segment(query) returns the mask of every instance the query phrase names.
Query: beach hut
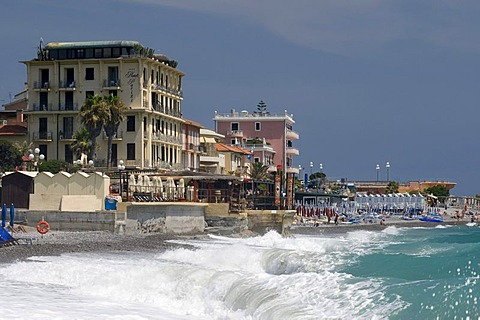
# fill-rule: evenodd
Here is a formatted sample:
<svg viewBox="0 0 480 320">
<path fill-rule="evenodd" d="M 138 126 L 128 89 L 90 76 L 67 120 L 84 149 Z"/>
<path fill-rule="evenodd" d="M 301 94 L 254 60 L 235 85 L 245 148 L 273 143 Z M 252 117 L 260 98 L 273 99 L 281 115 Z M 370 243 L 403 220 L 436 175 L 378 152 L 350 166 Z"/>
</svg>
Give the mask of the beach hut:
<svg viewBox="0 0 480 320">
<path fill-rule="evenodd" d="M 17 172 L 13 172 L 7 173 L 2 177 L 2 199 L 3 203 L 14 203 L 16 208 L 29 208 L 29 195 L 34 192 L 34 179 L 38 172 L 22 171 Z"/>
</svg>

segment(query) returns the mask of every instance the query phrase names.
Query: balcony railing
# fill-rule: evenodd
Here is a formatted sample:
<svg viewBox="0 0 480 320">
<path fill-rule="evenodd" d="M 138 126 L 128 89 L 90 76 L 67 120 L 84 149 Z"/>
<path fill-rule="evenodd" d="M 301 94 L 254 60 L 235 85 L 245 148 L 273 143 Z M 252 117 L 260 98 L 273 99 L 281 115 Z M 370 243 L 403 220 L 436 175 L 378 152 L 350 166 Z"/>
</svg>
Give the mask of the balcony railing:
<svg viewBox="0 0 480 320">
<path fill-rule="evenodd" d="M 154 90 L 158 91 L 162 91 L 175 95 L 179 96 L 183 96 L 183 93 L 181 89 L 177 89 L 169 88 L 163 85 L 157 84 L 156 85 L 155 83 L 151 85 L 151 89 Z"/>
<path fill-rule="evenodd" d="M 119 89 L 121 85 L 120 80 L 118 79 L 105 79 L 103 82 L 103 88 L 112 88 Z"/>
<path fill-rule="evenodd" d="M 68 132 L 64 132 L 60 131 L 59 134 L 59 139 L 62 140 L 74 140 L 73 136 L 74 134 L 72 130 L 72 132 L 66 131 Z"/>
<path fill-rule="evenodd" d="M 41 103 L 43 104 L 37 103 L 33 103 L 31 111 L 48 111 L 52 110 L 52 104 L 50 103 Z"/>
<path fill-rule="evenodd" d="M 118 131 L 114 134 L 113 139 L 114 140 L 122 140 L 123 138 L 123 131 Z M 103 133 L 103 139 L 106 140 L 108 139 L 108 137 L 105 132 L 104 130 Z"/>
<path fill-rule="evenodd" d="M 35 81 L 34 84 L 34 89 L 37 90 L 50 90 L 50 83 L 47 81 L 43 82 L 39 81 Z"/>
<path fill-rule="evenodd" d="M 47 131 L 43 132 L 44 131 L 40 131 L 38 132 L 33 132 L 33 140 L 52 140 L 52 133 L 51 131 Z"/>
<path fill-rule="evenodd" d="M 156 132 L 158 133 L 153 133 L 151 136 L 152 140 L 154 140 L 162 142 L 172 143 L 176 144 L 180 144 L 182 143 L 181 138 L 167 135 L 163 134 L 164 133 Z M 148 134 L 146 133 L 144 133 L 144 137 L 147 138 L 148 138 Z"/>
<path fill-rule="evenodd" d="M 286 153 L 292 155 L 297 155 L 298 157 L 299 153 L 299 150 L 297 148 L 291 147 L 287 147 L 286 149 Z"/>
<path fill-rule="evenodd" d="M 299 134 L 296 132 L 292 130 L 288 130 L 287 128 L 286 133 L 286 138 L 290 140 L 298 140 L 299 138 Z"/>
<path fill-rule="evenodd" d="M 227 136 L 234 137 L 243 138 L 243 130 L 232 130 L 227 132 Z"/>
<path fill-rule="evenodd" d="M 62 90 L 74 90 L 76 89 L 76 85 L 75 81 L 61 81 L 60 84 L 59 88 Z"/>
<path fill-rule="evenodd" d="M 286 170 L 287 173 L 295 174 L 299 174 L 300 171 L 299 168 L 293 167 L 287 167 Z"/>
<path fill-rule="evenodd" d="M 79 108 L 78 103 L 60 103 L 59 106 L 59 110 L 62 111 L 79 111 Z"/>
</svg>

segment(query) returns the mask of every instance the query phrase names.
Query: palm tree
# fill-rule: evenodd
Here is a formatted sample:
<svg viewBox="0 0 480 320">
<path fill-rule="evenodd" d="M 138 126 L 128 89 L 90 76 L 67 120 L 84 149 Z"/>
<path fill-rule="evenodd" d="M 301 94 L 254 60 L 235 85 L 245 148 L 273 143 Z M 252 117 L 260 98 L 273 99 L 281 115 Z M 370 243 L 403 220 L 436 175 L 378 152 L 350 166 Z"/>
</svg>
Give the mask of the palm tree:
<svg viewBox="0 0 480 320">
<path fill-rule="evenodd" d="M 109 116 L 103 126 L 108 140 L 107 162 L 107 166 L 109 169 L 111 165 L 112 153 L 112 144 L 113 138 L 116 134 L 119 126 L 121 122 L 125 119 L 125 113 L 127 109 L 120 98 L 114 95 L 110 95 L 103 98 L 104 101 L 108 110 Z"/>
<path fill-rule="evenodd" d="M 83 104 L 80 111 L 81 120 L 83 124 L 88 131 L 90 136 L 91 146 L 88 156 L 89 159 L 93 159 L 95 154 L 96 148 L 96 139 L 100 134 L 103 127 L 110 115 L 104 98 L 97 94 L 89 97 L 85 100 L 84 106 Z"/>
<path fill-rule="evenodd" d="M 250 167 L 250 175 L 251 179 L 256 180 L 269 180 L 270 176 L 268 172 L 268 170 L 269 166 L 262 164 L 264 163 L 258 162 L 254 162 Z"/>
<path fill-rule="evenodd" d="M 81 158 L 82 153 L 83 154 L 88 154 L 90 153 L 91 145 L 91 140 L 89 131 L 84 127 L 81 127 L 78 131 L 73 134 L 73 139 L 76 139 L 70 145 L 71 148 L 76 157 L 77 158 Z"/>
</svg>

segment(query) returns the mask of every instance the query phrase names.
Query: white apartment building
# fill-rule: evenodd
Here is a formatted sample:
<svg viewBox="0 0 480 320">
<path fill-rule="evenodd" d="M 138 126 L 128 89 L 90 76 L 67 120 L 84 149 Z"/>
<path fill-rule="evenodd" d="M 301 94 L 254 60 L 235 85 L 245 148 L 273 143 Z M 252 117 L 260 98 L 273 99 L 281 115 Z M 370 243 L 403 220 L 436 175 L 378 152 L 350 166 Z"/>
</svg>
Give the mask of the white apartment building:
<svg viewBox="0 0 480 320">
<path fill-rule="evenodd" d="M 49 43 L 45 46 L 40 45 L 36 59 L 21 62 L 27 66 L 28 110 L 28 139 L 49 159 L 65 160 L 70 163 L 76 160 L 70 147 L 75 132 L 82 126 L 79 112 L 87 96 L 96 94 L 119 96 L 128 109 L 125 122 L 120 125 L 112 147 L 112 161 L 114 166 L 121 159 L 127 167 L 150 168 L 183 168 L 182 159 L 182 127 L 185 122 L 182 118 L 181 105 L 182 99 L 182 78 L 185 74 L 176 68 L 177 62 L 159 54 L 135 41 L 95 41 L 91 42 L 57 42 Z M 95 166 L 105 166 L 107 155 L 107 136 L 103 133 L 97 139 L 98 149 L 94 160 Z"/>
</svg>

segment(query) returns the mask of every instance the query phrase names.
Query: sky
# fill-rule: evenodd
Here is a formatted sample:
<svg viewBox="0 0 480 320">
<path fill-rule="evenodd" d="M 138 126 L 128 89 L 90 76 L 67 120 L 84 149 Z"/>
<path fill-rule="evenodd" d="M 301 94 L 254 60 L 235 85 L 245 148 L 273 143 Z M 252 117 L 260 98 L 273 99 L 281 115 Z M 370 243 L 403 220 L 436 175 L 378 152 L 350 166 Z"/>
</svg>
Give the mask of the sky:
<svg viewBox="0 0 480 320">
<path fill-rule="evenodd" d="M 319 171 L 320 162 L 329 179 L 376 180 L 376 165 L 380 164 L 379 179 L 386 180 L 386 162 L 390 162 L 389 179 L 396 181 L 452 181 L 457 183 L 451 194 L 465 196 L 480 194 L 479 146 L 478 142 L 480 78 L 480 43 L 477 38 L 480 33 L 480 1 L 414 0 L 201 0 L 85 0 L 81 1 L 33 0 L 19 0 L 3 2 L 0 14 L 0 104 L 6 103 L 21 90 L 26 79 L 26 67 L 18 61 L 34 59 L 41 37 L 45 43 L 57 41 L 134 40 L 179 62 L 178 69 L 184 72 L 182 113 L 186 117 L 213 129 L 213 112 L 228 113 L 231 109 L 255 111 L 259 101 L 264 100 L 270 113 L 281 113 L 285 110 L 294 115 L 294 129 L 301 137 L 293 143 L 300 151 L 300 156 L 294 158 L 294 166 L 302 165 L 309 174 L 309 163 L 313 162 L 312 172 Z"/>
</svg>

